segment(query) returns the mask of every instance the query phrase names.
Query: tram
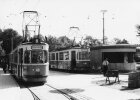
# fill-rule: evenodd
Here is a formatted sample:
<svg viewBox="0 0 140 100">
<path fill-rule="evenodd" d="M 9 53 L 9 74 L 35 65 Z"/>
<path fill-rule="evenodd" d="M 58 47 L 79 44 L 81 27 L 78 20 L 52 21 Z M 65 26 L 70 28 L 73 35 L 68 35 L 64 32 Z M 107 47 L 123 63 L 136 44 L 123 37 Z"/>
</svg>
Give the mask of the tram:
<svg viewBox="0 0 140 100">
<path fill-rule="evenodd" d="M 39 22 L 38 13 L 37 11 L 24 11 L 23 14 L 23 21 L 22 25 L 23 39 L 22 43 L 13 50 L 11 52 L 9 56 L 10 56 L 9 62 L 9 68 L 11 71 L 12 75 L 13 75 L 18 79 L 27 82 L 40 82 L 45 83 L 49 74 L 49 45 L 43 40 L 43 36 L 41 36 L 40 31 L 40 26 Z"/>
<path fill-rule="evenodd" d="M 77 47 L 74 47 L 70 48 L 53 51 L 50 52 L 50 69 L 57 70 L 69 71 L 70 72 L 89 71 L 90 69 L 90 59 L 89 57 L 90 53 L 90 49 L 88 48 Z"/>
<path fill-rule="evenodd" d="M 10 53 L 10 65 L 11 73 L 18 79 L 22 80 L 26 82 L 46 82 L 47 77 L 49 73 L 49 59 L 48 57 L 49 53 L 48 51 L 49 47 L 47 43 L 43 42 L 37 42 L 39 41 L 37 37 L 35 40 L 35 42 L 26 42 L 21 44 L 15 49 Z"/>
</svg>

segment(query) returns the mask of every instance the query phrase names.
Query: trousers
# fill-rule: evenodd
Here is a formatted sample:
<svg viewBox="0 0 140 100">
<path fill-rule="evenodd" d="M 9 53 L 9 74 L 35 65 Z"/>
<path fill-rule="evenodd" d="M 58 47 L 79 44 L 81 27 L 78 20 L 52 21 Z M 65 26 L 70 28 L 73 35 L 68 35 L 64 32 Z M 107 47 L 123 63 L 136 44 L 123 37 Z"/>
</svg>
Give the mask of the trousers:
<svg viewBox="0 0 140 100">
<path fill-rule="evenodd" d="M 103 65 L 103 75 L 105 76 L 107 72 L 108 68 L 108 66 L 107 65 Z"/>
</svg>

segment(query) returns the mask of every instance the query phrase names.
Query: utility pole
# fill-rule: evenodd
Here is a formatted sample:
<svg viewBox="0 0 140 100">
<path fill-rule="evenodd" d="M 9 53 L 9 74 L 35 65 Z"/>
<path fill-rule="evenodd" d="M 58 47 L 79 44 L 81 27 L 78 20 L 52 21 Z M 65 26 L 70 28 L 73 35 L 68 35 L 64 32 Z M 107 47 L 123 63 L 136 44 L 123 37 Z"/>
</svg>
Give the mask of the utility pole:
<svg viewBox="0 0 140 100">
<path fill-rule="evenodd" d="M 104 24 L 104 19 L 105 21 L 104 16 L 105 12 L 107 12 L 107 10 L 101 10 L 101 11 L 103 14 L 103 44 L 105 44 L 104 37 L 105 37 L 105 33 Z"/>
</svg>

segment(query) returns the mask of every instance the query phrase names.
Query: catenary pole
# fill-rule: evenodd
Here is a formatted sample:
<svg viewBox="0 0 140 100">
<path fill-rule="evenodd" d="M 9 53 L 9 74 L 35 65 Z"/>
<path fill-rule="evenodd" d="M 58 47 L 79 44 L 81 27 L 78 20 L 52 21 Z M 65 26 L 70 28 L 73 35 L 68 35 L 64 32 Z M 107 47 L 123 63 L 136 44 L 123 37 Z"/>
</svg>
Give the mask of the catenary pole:
<svg viewBox="0 0 140 100">
<path fill-rule="evenodd" d="M 103 44 L 105 44 L 105 30 L 104 25 L 105 27 L 104 23 L 105 24 L 104 20 L 105 21 L 104 15 L 106 11 L 107 13 L 107 10 L 101 10 L 101 11 L 103 14 Z"/>
</svg>

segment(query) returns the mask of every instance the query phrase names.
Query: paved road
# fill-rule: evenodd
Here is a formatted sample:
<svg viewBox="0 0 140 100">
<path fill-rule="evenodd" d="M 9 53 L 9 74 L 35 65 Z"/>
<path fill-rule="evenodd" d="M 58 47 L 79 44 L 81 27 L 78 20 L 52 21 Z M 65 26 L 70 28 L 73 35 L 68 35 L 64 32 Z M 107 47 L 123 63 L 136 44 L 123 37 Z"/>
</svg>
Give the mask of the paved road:
<svg viewBox="0 0 140 100">
<path fill-rule="evenodd" d="M 102 77 L 104 76 L 100 74 L 94 75 L 96 74 L 74 74 L 61 72 L 51 71 L 48 80 L 48 84 L 52 84 L 51 85 L 64 91 L 68 91 L 71 95 L 80 95 L 87 98 L 91 98 L 97 100 L 121 100 L 136 99 L 140 99 L 140 95 L 137 95 L 133 93 L 130 93 L 107 87 L 103 86 L 107 84 L 105 84 L 105 77 Z M 120 81 L 123 82 L 128 81 L 128 75 L 120 75 Z M 101 84 L 99 85 L 95 84 L 95 82 L 100 82 Z M 113 81 L 114 81 L 114 78 L 110 79 Z M 124 85 L 127 86 L 127 84 Z M 87 100 L 89 99 L 84 99 Z"/>
<path fill-rule="evenodd" d="M 140 95 L 137 95 L 133 93 L 131 93 L 120 91 L 116 89 L 109 88 L 109 86 L 106 86 L 105 82 L 105 78 L 101 75 L 97 74 L 98 75 L 92 74 L 80 74 L 68 73 L 62 72 L 50 71 L 50 75 L 48 78 L 48 82 L 45 84 L 48 84 L 60 90 L 65 93 L 69 94 L 69 95 L 78 99 L 79 100 L 126 100 L 131 99 L 133 100 L 140 99 Z M 29 100 L 33 99 L 31 94 L 25 89 L 20 89 L 18 85 L 9 74 L 4 74 L 2 70 L 0 68 L 0 100 Z M 67 100 L 63 95 L 59 95 L 58 91 L 54 89 L 46 87 L 46 85 L 42 85 L 44 86 L 38 86 L 30 88 L 35 91 L 41 98 L 41 100 Z M 126 75 L 120 75 L 120 78 L 121 82 L 124 82 L 128 80 L 128 76 Z M 114 79 L 110 79 L 113 80 L 114 82 Z M 94 84 L 97 83 L 99 84 Z"/>
<path fill-rule="evenodd" d="M 17 83 L 15 82 L 10 74 L 4 74 L 2 69 L 0 67 L 0 100 L 20 100 L 20 96 L 19 92 L 20 94 L 20 89 Z"/>
</svg>

